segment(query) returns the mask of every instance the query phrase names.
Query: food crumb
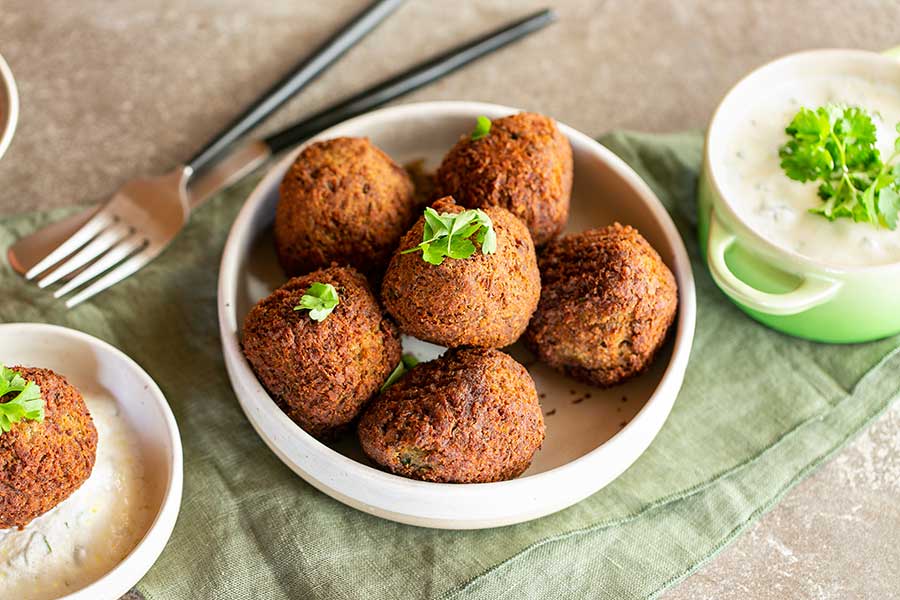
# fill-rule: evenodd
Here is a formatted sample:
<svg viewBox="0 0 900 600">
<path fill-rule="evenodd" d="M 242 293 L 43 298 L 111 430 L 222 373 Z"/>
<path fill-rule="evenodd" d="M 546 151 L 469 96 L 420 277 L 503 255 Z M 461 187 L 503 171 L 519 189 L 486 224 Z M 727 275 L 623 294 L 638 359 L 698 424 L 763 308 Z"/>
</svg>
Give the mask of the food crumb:
<svg viewBox="0 0 900 600">
<path fill-rule="evenodd" d="M 551 409 L 545 413 L 545 416 L 551 416 L 556 414 L 556 409 Z"/>
<path fill-rule="evenodd" d="M 577 392 L 573 389 L 570 389 L 569 391 L 570 395 L 575 395 L 576 393 Z"/>
<path fill-rule="evenodd" d="M 619 425 L 620 429 L 624 428 L 628 423 L 628 421 L 621 421 Z"/>
<path fill-rule="evenodd" d="M 627 396 L 622 395 L 621 401 L 622 403 L 626 403 L 628 400 Z"/>
<path fill-rule="evenodd" d="M 546 399 L 547 394 L 542 392 L 540 393 L 539 394 L 539 398 L 542 399 Z"/>
<path fill-rule="evenodd" d="M 572 400 L 573 405 L 574 404 L 578 404 L 582 402 L 586 397 L 587 396 L 582 396 Z"/>
</svg>

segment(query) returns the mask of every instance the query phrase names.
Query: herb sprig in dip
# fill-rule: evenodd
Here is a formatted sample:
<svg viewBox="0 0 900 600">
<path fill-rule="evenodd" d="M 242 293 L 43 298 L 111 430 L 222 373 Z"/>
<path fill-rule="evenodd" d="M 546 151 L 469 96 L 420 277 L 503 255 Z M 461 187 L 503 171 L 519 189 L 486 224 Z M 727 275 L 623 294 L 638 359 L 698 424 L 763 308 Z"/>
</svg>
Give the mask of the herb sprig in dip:
<svg viewBox="0 0 900 600">
<path fill-rule="evenodd" d="M 815 109 L 801 108 L 785 130 L 791 139 L 780 147 L 781 167 L 789 178 L 802 182 L 819 181 L 818 195 L 824 203 L 809 210 L 832 221 L 838 218 L 848 218 L 893 230 L 897 228 L 900 211 L 900 145 L 900 138 L 895 139 L 893 152 L 884 162 L 876 145 L 876 128 L 871 116 L 863 109 L 851 106 L 826 105 Z M 900 123 L 896 128 L 900 134 Z"/>
</svg>

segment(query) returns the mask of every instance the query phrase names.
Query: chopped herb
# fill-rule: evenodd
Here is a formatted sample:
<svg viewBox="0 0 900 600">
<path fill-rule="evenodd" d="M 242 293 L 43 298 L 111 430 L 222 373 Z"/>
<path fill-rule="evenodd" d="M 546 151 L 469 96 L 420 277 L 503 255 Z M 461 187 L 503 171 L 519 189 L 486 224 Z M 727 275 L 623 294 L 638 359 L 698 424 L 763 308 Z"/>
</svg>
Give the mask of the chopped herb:
<svg viewBox="0 0 900 600">
<path fill-rule="evenodd" d="M 0 366 L 0 399 L 9 394 L 16 394 L 8 401 L 0 404 L 0 431 L 5 432 L 10 431 L 11 425 L 24 419 L 42 422 L 44 418 L 44 401 L 41 395 L 40 387 L 32 381 L 27 381 L 18 373 L 4 366 Z"/>
<path fill-rule="evenodd" d="M 476 249 L 472 239 L 478 242 L 484 255 L 496 253 L 496 235 L 490 217 L 479 209 L 466 210 L 459 213 L 439 213 L 429 206 L 424 213 L 425 223 L 422 243 L 401 253 L 405 254 L 422 250 L 423 260 L 434 265 L 441 265 L 445 257 L 460 259 L 468 258 L 474 254 Z"/>
<path fill-rule="evenodd" d="M 832 221 L 838 218 L 850 218 L 857 222 L 866 222 L 893 230 L 897 228 L 900 211 L 900 163 L 894 164 L 900 155 L 900 138 L 895 139 L 893 153 L 884 162 L 876 145 L 876 128 L 870 115 L 862 108 L 832 105 L 828 105 L 815 109 L 801 108 L 785 130 L 791 139 L 778 149 L 782 167 L 788 177 L 801 182 L 819 181 L 818 194 L 824 204 L 810 209 L 812 213 L 821 215 Z M 900 134 L 900 123 L 896 128 Z"/>
<path fill-rule="evenodd" d="M 485 116 L 477 116 L 475 129 L 471 132 L 471 140 L 478 140 L 488 135 L 490 131 L 492 124 L 491 120 Z"/>
<path fill-rule="evenodd" d="M 48 554 L 53 552 L 52 548 L 46 536 L 42 534 L 43 540 L 47 549 L 48 553 Z"/>
<path fill-rule="evenodd" d="M 339 297 L 337 292 L 333 285 L 314 282 L 307 290 L 300 300 L 300 304 L 294 307 L 294 311 L 309 310 L 309 317 L 318 322 L 322 321 L 331 314 L 334 309 L 339 303 Z"/>
<path fill-rule="evenodd" d="M 381 387 L 379 392 L 384 392 L 389 387 L 401 378 L 411 369 L 419 363 L 419 360 L 414 356 L 410 354 L 404 354 L 398 364 Z"/>
</svg>

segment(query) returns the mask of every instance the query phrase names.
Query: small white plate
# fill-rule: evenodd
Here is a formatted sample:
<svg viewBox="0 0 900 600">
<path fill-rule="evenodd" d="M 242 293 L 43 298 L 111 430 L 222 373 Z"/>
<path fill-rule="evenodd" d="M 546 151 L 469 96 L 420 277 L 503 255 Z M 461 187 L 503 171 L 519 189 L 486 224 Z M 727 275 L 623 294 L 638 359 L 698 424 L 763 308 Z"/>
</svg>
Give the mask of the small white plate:
<svg viewBox="0 0 900 600">
<path fill-rule="evenodd" d="M 0 159 L 3 156 L 10 144 L 18 121 L 19 103 L 17 88 L 12 72 L 5 60 L 0 55 Z"/>
<path fill-rule="evenodd" d="M 157 507 L 154 519 L 138 544 L 121 562 L 101 578 L 59 600 L 80 600 L 117 599 L 134 586 L 156 561 L 172 533 L 180 507 L 183 480 L 182 447 L 175 419 L 159 387 L 140 366 L 122 352 L 105 342 L 81 332 L 52 325 L 29 323 L 0 324 L 0 363 L 48 368 L 66 377 L 75 387 L 87 393 L 91 390 L 101 390 L 115 399 L 123 416 L 136 434 L 144 463 L 148 504 Z"/>
<path fill-rule="evenodd" d="M 561 510 L 589 496 L 616 478 L 644 452 L 666 419 L 682 383 L 695 325 L 695 291 L 688 255 L 673 222 L 651 190 L 621 159 L 586 135 L 560 124 L 573 146 L 575 179 L 568 231 L 578 231 L 619 221 L 637 227 L 658 251 L 678 279 L 680 308 L 673 337 L 646 374 L 608 391 L 582 385 L 530 359 L 526 351 L 515 346 L 507 350 L 528 365 L 538 387 L 545 416 L 547 438 L 528 471 L 516 480 L 481 484 L 447 484 L 413 481 L 371 467 L 352 434 L 334 448 L 320 443 L 292 422 L 276 405 L 256 379 L 240 349 L 240 329 L 245 316 L 254 303 L 286 280 L 275 258 L 271 235 L 280 180 L 300 149 L 279 160 L 251 194 L 232 227 L 221 263 L 218 298 L 220 327 L 227 370 L 241 406 L 257 432 L 281 460 L 312 485 L 344 503 L 377 516 L 413 525 L 457 529 L 487 528 L 525 521 Z M 470 131 L 478 114 L 494 118 L 518 112 L 515 108 L 471 102 L 435 102 L 403 105 L 376 111 L 333 127 L 313 139 L 324 139 L 342 136 L 366 136 L 401 164 L 424 158 L 427 169 L 434 169 L 459 136 Z M 403 348 L 423 360 L 435 357 L 443 349 L 406 337 Z"/>
</svg>

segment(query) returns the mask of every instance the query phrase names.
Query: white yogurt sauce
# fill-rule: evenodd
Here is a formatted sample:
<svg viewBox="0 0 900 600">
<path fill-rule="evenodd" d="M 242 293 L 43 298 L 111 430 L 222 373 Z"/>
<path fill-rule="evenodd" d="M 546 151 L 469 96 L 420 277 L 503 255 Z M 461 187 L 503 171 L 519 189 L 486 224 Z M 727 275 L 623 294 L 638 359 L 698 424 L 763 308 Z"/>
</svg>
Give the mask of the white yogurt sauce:
<svg viewBox="0 0 900 600">
<path fill-rule="evenodd" d="M 146 491 L 143 460 L 132 430 L 119 411 L 114 398 L 95 395 L 85 399 L 98 433 L 98 443 L 96 461 L 91 476 L 76 492 L 52 510 L 34 520 L 22 530 L 0 530 L 0 597 L 21 600 L 50 600 L 79 590 L 107 573 L 126 557 L 148 529 L 153 516 Z"/>
<path fill-rule="evenodd" d="M 858 106 L 866 110 L 872 116 L 877 128 L 877 145 L 884 161 L 890 156 L 896 134 L 894 127 L 900 120 L 900 86 L 849 75 L 840 77 L 826 76 L 804 78 L 773 88 L 760 103 L 748 107 L 745 115 L 730 133 L 724 146 L 726 155 L 722 159 L 724 178 L 722 182 L 727 201 L 744 222 L 768 240 L 783 248 L 820 262 L 843 266 L 868 266 L 900 262 L 900 229 L 894 231 L 845 218 L 830 221 L 819 215 L 812 214 L 807 211 L 823 203 L 817 195 L 818 182 L 802 183 L 789 179 L 781 168 L 778 149 L 789 139 L 784 130 L 802 105 L 811 109 L 831 103 Z"/>
</svg>

